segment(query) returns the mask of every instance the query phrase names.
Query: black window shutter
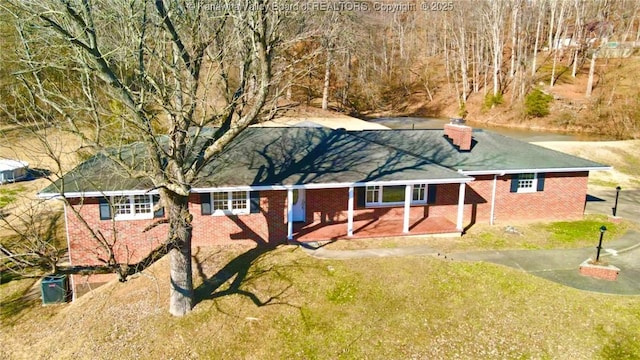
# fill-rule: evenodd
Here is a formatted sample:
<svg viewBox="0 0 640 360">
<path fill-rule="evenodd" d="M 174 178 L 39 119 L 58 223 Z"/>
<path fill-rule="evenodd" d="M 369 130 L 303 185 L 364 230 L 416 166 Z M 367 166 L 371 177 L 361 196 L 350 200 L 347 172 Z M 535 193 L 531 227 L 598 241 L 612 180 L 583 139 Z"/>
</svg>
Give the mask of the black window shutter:
<svg viewBox="0 0 640 360">
<path fill-rule="evenodd" d="M 435 204 L 436 202 L 437 189 L 437 185 L 433 184 L 429 184 L 428 186 L 427 184 L 427 203 L 430 204 Z"/>
<path fill-rule="evenodd" d="M 537 176 L 537 191 L 543 191 L 544 189 L 545 178 L 545 174 L 543 173 L 538 173 Z"/>
<path fill-rule="evenodd" d="M 249 193 L 250 205 L 250 213 L 260 213 L 260 195 L 259 191 L 252 191 Z"/>
<path fill-rule="evenodd" d="M 354 188 L 354 192 L 356 203 L 356 208 L 365 208 L 366 192 L 366 187 L 356 187 Z"/>
<path fill-rule="evenodd" d="M 99 208 L 100 220 L 108 220 L 112 219 L 111 212 L 111 208 L 109 202 L 106 198 L 103 197 L 99 199 Z"/>
<path fill-rule="evenodd" d="M 164 209 L 164 207 L 162 207 L 160 208 L 154 212 L 154 218 L 163 218 L 165 214 Z M 158 195 L 152 195 L 153 203 L 153 205 L 154 209 L 156 205 L 160 200 L 160 196 Z"/>
<path fill-rule="evenodd" d="M 513 174 L 511 178 L 510 192 L 517 192 L 518 188 L 519 180 L 519 175 L 517 174 Z"/>
<path fill-rule="evenodd" d="M 211 201 L 211 194 L 209 193 L 202 193 L 200 194 L 201 206 L 201 214 L 204 215 L 210 215 L 212 214 Z"/>
</svg>

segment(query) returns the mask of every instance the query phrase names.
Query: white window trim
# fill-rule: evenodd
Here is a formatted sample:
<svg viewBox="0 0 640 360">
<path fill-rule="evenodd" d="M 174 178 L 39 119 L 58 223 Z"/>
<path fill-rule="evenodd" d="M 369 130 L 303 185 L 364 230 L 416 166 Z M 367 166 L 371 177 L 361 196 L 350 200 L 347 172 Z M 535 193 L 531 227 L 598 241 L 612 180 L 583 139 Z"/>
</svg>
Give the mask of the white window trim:
<svg viewBox="0 0 640 360">
<path fill-rule="evenodd" d="M 538 174 L 536 173 L 526 173 L 522 174 L 518 174 L 518 182 L 517 193 L 533 193 L 537 192 Z M 522 181 L 523 180 L 530 180 L 532 181 L 532 185 L 531 187 L 523 188 L 525 187 L 520 187 L 520 181 Z M 531 179 L 520 179 L 520 176 L 525 174 L 533 174 L 533 178 Z"/>
<path fill-rule="evenodd" d="M 237 215 L 245 215 L 250 213 L 250 191 L 234 190 L 236 191 L 222 191 L 214 192 L 210 193 L 211 216 Z M 232 209 L 232 205 L 233 199 L 232 194 L 235 192 L 240 192 L 245 193 L 246 200 L 245 203 L 245 207 L 240 209 Z M 214 209 L 214 193 L 227 193 L 227 200 L 226 209 Z"/>
<path fill-rule="evenodd" d="M 111 196 L 111 204 L 116 204 L 116 198 L 120 198 L 124 197 L 128 198 L 128 205 L 130 210 L 130 214 L 116 214 L 116 207 L 112 206 L 113 215 L 113 219 L 117 221 L 128 220 L 145 220 L 154 218 L 154 213 L 153 209 L 154 207 L 152 195 L 125 195 L 121 196 Z M 145 196 L 150 204 L 151 206 L 151 211 L 148 213 L 135 213 L 135 202 L 134 200 L 135 196 Z"/>
<path fill-rule="evenodd" d="M 375 208 L 378 207 L 393 207 L 397 206 L 404 205 L 404 201 L 400 202 L 382 202 L 383 188 L 386 186 L 379 185 L 374 185 L 372 186 L 366 186 L 365 191 L 365 207 Z M 411 186 L 411 205 L 426 205 L 428 202 L 428 184 L 416 184 Z M 424 194 L 424 200 L 413 200 L 414 187 L 417 185 L 425 185 Z M 367 201 L 367 194 L 372 187 L 378 187 L 378 201 L 372 202 Z M 392 185 L 386 185 L 391 187 Z M 398 185 L 393 185 L 394 187 Z"/>
</svg>

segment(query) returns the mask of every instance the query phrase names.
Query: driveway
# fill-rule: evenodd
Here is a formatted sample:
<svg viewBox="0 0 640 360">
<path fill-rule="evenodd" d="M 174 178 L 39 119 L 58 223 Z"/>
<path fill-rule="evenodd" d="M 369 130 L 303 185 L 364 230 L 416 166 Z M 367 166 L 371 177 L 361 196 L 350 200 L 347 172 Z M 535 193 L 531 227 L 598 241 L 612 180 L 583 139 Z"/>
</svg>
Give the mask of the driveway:
<svg viewBox="0 0 640 360">
<path fill-rule="evenodd" d="M 454 260 L 477 261 L 484 261 L 512 267 L 526 272 L 564 285 L 583 290 L 605 293 L 627 295 L 640 295 L 640 232 L 630 231 L 622 237 L 615 241 L 604 244 L 600 258 L 621 269 L 617 281 L 602 280 L 580 275 L 579 266 L 583 261 L 596 256 L 596 248 L 540 250 L 482 251 L 476 252 L 453 253 L 448 255 Z"/>
<path fill-rule="evenodd" d="M 579 274 L 579 267 L 582 262 L 590 258 L 594 258 L 596 254 L 596 248 L 544 250 L 521 250 L 463 252 L 446 254 L 446 258 L 459 261 L 483 261 L 512 267 L 526 272 L 564 285 L 583 290 L 605 293 L 625 295 L 640 295 L 640 233 L 633 231 L 629 231 L 619 239 L 605 244 L 600 258 L 621 269 L 617 281 L 609 281 L 583 276 Z M 403 256 L 429 255 L 436 256 L 445 256 L 436 250 L 425 246 L 385 249 L 343 250 L 327 250 L 314 243 L 308 243 L 301 246 L 303 250 L 312 256 L 324 259 L 337 259 L 341 260 L 368 257 Z"/>
<path fill-rule="evenodd" d="M 589 189 L 588 192 L 585 213 L 612 215 L 612 209 L 615 204 L 616 189 L 606 190 Z M 617 216 L 637 222 L 640 221 L 640 190 L 628 190 L 622 189 L 619 195 L 618 203 Z"/>
</svg>

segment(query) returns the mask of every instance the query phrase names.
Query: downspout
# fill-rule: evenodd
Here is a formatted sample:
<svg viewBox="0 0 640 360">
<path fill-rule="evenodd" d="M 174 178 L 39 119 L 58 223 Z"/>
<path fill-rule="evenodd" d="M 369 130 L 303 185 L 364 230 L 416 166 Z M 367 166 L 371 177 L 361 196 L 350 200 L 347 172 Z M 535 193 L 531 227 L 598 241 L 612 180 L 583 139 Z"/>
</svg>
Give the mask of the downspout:
<svg viewBox="0 0 640 360">
<path fill-rule="evenodd" d="M 495 202 L 496 200 L 497 179 L 498 176 L 504 176 L 505 174 L 504 172 L 499 174 L 494 174 L 491 203 L 490 216 L 490 225 L 494 225 Z"/>
<path fill-rule="evenodd" d="M 494 174 L 493 182 L 492 195 L 491 201 L 490 218 L 490 225 L 494 225 L 494 221 L 495 203 L 496 194 L 497 180 L 497 174 Z"/>
</svg>

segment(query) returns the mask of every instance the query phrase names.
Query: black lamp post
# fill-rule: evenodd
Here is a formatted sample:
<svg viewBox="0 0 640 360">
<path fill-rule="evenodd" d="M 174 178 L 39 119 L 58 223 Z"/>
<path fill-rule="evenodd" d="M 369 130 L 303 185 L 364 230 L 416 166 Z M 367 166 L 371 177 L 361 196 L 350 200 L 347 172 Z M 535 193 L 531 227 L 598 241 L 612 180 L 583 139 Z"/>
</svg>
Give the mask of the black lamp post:
<svg viewBox="0 0 640 360">
<path fill-rule="evenodd" d="M 618 200 L 620 191 L 621 191 L 621 187 L 619 186 L 617 186 L 616 189 L 616 193 L 615 202 L 613 210 L 613 216 L 615 217 L 617 213 Z"/>
<path fill-rule="evenodd" d="M 600 234 L 599 243 L 597 247 L 597 249 L 596 264 L 599 260 L 600 254 L 602 247 L 603 236 L 607 229 L 606 226 L 602 225 L 599 230 L 600 230 Z"/>
</svg>

